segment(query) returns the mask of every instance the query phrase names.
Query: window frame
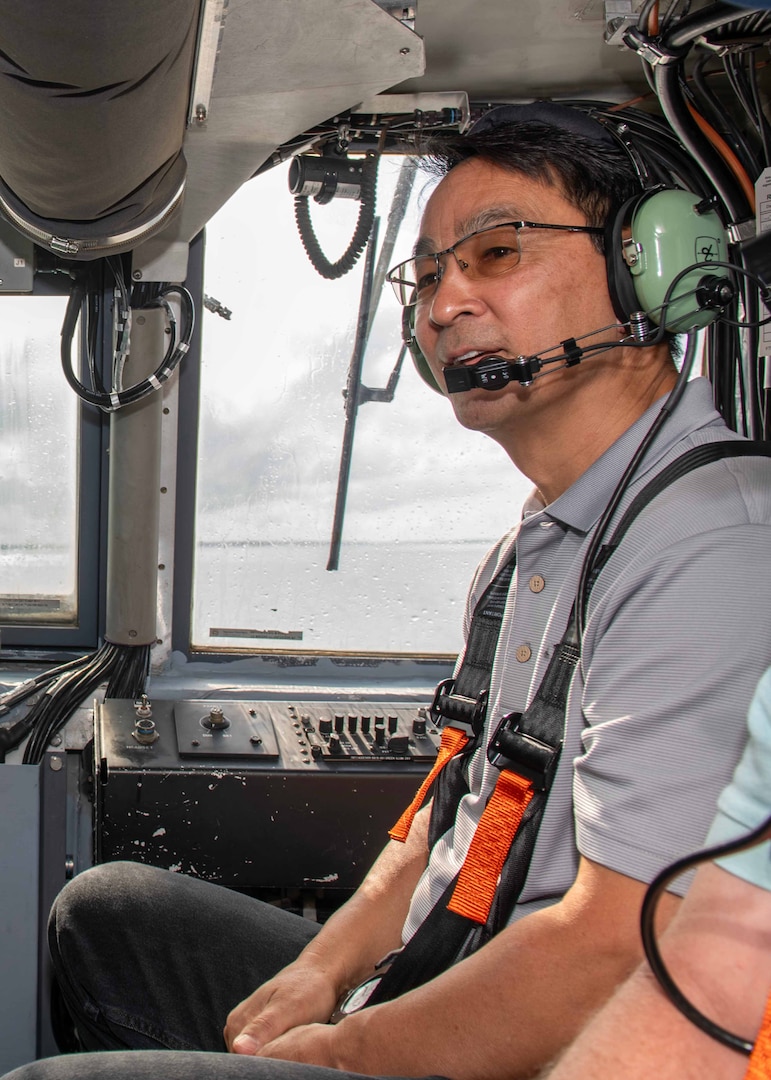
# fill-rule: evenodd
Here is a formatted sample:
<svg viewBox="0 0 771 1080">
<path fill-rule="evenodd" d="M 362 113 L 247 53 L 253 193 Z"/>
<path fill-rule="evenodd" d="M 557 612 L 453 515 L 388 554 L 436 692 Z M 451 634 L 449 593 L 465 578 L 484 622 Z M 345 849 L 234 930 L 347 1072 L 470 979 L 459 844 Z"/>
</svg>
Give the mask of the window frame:
<svg viewBox="0 0 771 1080">
<path fill-rule="evenodd" d="M 109 425 L 98 411 L 79 402 L 78 413 L 78 483 L 76 577 L 76 623 L 67 625 L 7 623 L 0 620 L 0 658 L 4 660 L 62 659 L 62 653 L 77 652 L 96 647 L 103 622 L 104 599 L 106 523 L 103 519 L 103 509 L 107 506 L 106 491 L 107 471 L 105 466 Z M 35 273 L 32 296 L 67 296 L 68 289 L 59 284 L 60 275 Z M 104 325 L 101 333 L 99 362 L 109 355 L 112 327 Z M 112 294 L 103 289 L 103 312 L 111 312 Z M 51 378 L 64 378 L 58 366 Z"/>
</svg>

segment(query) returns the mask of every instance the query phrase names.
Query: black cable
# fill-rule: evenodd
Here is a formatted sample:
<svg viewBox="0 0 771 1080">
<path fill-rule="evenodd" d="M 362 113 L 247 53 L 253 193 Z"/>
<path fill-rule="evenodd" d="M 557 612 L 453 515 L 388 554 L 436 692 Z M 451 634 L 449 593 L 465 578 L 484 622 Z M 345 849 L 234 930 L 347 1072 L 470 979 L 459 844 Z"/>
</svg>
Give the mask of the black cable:
<svg viewBox="0 0 771 1080">
<path fill-rule="evenodd" d="M 704 69 L 714 54 L 704 49 L 697 49 L 698 56 L 691 71 L 691 80 L 690 87 L 697 110 L 725 140 L 740 161 L 746 172 L 751 176 L 757 175 L 760 165 L 756 154 L 742 131 L 734 121 L 718 97 L 709 86 Z M 722 70 L 710 74 L 722 76 L 726 73 Z"/>
<path fill-rule="evenodd" d="M 87 658 L 82 667 L 64 674 L 49 687 L 30 711 L 28 719 L 32 727 L 32 732 L 25 748 L 23 759 L 23 764 L 39 764 L 51 739 L 67 721 L 78 706 L 92 694 L 106 678 L 115 658 L 115 646 L 108 643 Z"/>
<path fill-rule="evenodd" d="M 176 335 L 172 334 L 172 342 L 158 367 L 152 375 L 126 390 L 113 389 L 110 393 L 87 388 L 75 375 L 72 368 L 72 344 L 76 323 L 88 291 L 86 280 L 80 277 L 73 284 L 63 322 L 61 333 L 61 358 L 63 372 L 70 386 L 81 399 L 107 412 L 112 412 L 128 404 L 132 404 L 159 389 L 163 383 L 169 379 L 180 362 L 189 350 L 195 323 L 195 312 L 192 296 L 184 286 L 173 284 L 163 285 L 154 298 L 147 306 L 162 306 L 169 316 L 170 309 L 165 297 L 173 294 L 179 297 L 182 309 L 184 329 L 176 345 Z"/>
<path fill-rule="evenodd" d="M 665 400 L 651 426 L 635 451 L 601 516 L 588 547 L 581 570 L 574 609 L 574 625 L 568 630 L 571 640 L 580 645 L 584 635 L 586 611 L 588 601 L 589 583 L 595 564 L 598 552 L 612 518 L 641 461 L 663 425 L 674 410 L 686 387 L 697 348 L 697 333 L 689 333 L 682 365 L 676 384 Z"/>
<path fill-rule="evenodd" d="M 139 646 L 114 646 L 118 651 L 113 671 L 105 692 L 105 699 L 124 699 L 137 700 L 144 691 L 149 669 L 150 653 L 151 646 L 148 644 Z"/>
<path fill-rule="evenodd" d="M 768 167 L 771 163 L 771 126 L 766 119 L 762 103 L 757 70 L 754 56 L 750 55 L 748 71 L 756 120 L 757 128 L 763 150 L 763 166 Z"/>
<path fill-rule="evenodd" d="M 370 157 L 363 165 L 361 176 L 360 203 L 358 218 L 352 238 L 344 254 L 333 264 L 322 251 L 314 230 L 310 214 L 309 196 L 296 196 L 294 204 L 296 222 L 303 246 L 312 264 L 319 274 L 329 280 L 335 280 L 343 276 L 351 270 L 358 260 L 366 245 L 373 225 L 376 201 L 377 157 Z"/>
<path fill-rule="evenodd" d="M 739 852 L 771 838 L 771 816 L 763 824 L 742 838 L 706 849 L 678 860 L 660 872 L 647 889 L 641 912 L 641 931 L 644 949 L 651 970 L 669 999 L 683 1015 L 703 1031 L 724 1045 L 747 1055 L 752 1052 L 753 1043 L 728 1031 L 705 1016 L 688 1000 L 673 980 L 661 957 L 654 931 L 656 907 L 668 884 L 685 872 L 702 863 Z"/>
<path fill-rule="evenodd" d="M 656 69 L 656 87 L 661 107 L 673 129 L 704 170 L 714 189 L 720 196 L 730 221 L 740 221 L 749 215 L 749 207 L 746 198 L 738 182 L 724 160 L 702 133 L 686 106 L 682 92 L 683 65 L 682 61 L 673 64 L 659 65 Z"/>
</svg>

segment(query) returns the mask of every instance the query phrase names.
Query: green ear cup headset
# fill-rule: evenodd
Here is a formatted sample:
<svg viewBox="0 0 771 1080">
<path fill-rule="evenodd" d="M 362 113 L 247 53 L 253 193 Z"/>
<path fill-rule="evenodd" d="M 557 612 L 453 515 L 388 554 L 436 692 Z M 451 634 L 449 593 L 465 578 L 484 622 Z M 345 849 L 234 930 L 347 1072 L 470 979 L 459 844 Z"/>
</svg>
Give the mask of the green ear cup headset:
<svg viewBox="0 0 771 1080">
<path fill-rule="evenodd" d="M 727 279 L 710 276 L 709 264 L 727 262 L 727 236 L 719 216 L 708 201 L 684 190 L 663 188 L 646 192 L 629 200 L 611 220 L 606 229 L 606 257 L 609 291 L 616 315 L 622 323 L 628 323 L 633 313 L 644 311 L 651 323 L 673 333 L 706 326 L 720 313 L 709 305 L 712 291 Z"/>
</svg>

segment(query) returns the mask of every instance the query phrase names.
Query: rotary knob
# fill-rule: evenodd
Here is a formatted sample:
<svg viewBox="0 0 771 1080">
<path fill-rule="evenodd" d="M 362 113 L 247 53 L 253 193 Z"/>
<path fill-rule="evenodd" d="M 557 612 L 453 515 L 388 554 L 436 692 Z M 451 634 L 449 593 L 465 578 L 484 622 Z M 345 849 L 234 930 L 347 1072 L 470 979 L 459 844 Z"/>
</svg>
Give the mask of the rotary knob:
<svg viewBox="0 0 771 1080">
<path fill-rule="evenodd" d="M 229 722 L 220 706 L 212 706 L 208 716 L 204 722 L 206 727 L 212 730 L 223 730 L 229 726 Z"/>
</svg>

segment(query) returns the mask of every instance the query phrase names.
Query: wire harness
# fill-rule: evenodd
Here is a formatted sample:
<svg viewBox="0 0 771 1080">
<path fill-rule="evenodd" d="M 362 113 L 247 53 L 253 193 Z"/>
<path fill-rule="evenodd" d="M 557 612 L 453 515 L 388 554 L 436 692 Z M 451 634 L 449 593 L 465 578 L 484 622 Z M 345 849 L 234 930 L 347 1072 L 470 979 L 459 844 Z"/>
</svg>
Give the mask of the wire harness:
<svg viewBox="0 0 771 1080">
<path fill-rule="evenodd" d="M 189 349 L 195 326 L 195 311 L 192 296 L 184 286 L 175 284 L 161 284 L 152 291 L 145 286 L 136 288 L 133 297 L 129 295 L 120 259 L 108 259 L 104 262 L 114 277 L 115 337 L 110 389 L 105 387 L 95 364 L 97 326 L 102 293 L 94 282 L 94 274 L 88 272 L 75 276 L 61 330 L 61 353 L 62 369 L 69 385 L 82 400 L 109 413 L 136 402 L 160 389 L 171 376 Z M 169 342 L 164 356 L 155 371 L 145 379 L 125 389 L 123 385 L 124 366 L 130 351 L 130 335 L 132 310 L 157 306 L 163 309 L 167 318 Z M 74 372 L 72 360 L 72 346 L 76 326 L 82 317 L 84 325 L 83 338 L 91 386 L 86 386 Z M 170 299 L 178 298 L 182 314 L 180 330 Z"/>
</svg>

